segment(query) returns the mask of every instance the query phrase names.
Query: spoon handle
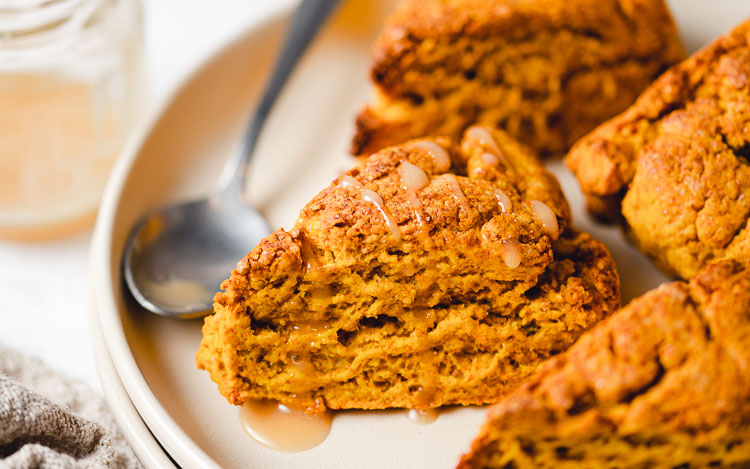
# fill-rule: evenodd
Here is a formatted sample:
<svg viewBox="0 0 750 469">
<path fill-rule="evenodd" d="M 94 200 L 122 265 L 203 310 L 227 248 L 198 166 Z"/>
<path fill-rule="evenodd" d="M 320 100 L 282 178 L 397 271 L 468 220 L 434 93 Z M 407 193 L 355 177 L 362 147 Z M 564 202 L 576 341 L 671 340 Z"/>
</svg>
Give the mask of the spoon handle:
<svg viewBox="0 0 750 469">
<path fill-rule="evenodd" d="M 295 14 L 284 44 L 281 55 L 259 104 L 246 131 L 240 152 L 228 162 L 222 173 L 218 187 L 220 192 L 231 194 L 242 194 L 247 176 L 248 165 L 252 156 L 264 123 L 284 85 L 299 59 L 306 49 L 315 35 L 340 0 L 303 0 Z"/>
</svg>

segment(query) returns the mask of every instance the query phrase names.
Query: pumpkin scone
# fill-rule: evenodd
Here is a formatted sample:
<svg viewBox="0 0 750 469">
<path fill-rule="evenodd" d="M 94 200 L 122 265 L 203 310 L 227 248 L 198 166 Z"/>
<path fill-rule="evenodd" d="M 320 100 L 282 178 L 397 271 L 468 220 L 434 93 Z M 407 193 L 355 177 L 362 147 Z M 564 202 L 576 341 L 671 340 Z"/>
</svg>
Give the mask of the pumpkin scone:
<svg viewBox="0 0 750 469">
<path fill-rule="evenodd" d="M 460 468 L 657 468 L 750 467 L 750 257 L 742 260 L 724 260 L 706 267 L 689 282 L 665 284 L 645 294 L 597 325 L 566 352 L 549 360 L 536 375 L 491 409 L 487 421 L 460 464 Z"/>
<path fill-rule="evenodd" d="M 750 20 L 666 72 L 648 88 L 630 109 L 598 128 L 575 145 L 565 160 L 576 175 L 589 201 L 589 209 L 598 216 L 624 222 L 629 234 L 640 248 L 655 258 L 662 268 L 688 279 L 707 263 L 719 259 L 750 255 L 750 103 Z"/>
<path fill-rule="evenodd" d="M 431 135 L 445 135 L 457 138 L 473 123 L 499 127 L 540 154 L 561 154 L 579 138 L 602 122 L 622 111 L 663 71 L 683 58 L 684 53 L 673 21 L 664 0 L 403 0 L 389 19 L 374 47 L 371 77 L 375 90 L 374 102 L 362 110 L 358 117 L 351 153 L 367 155 L 381 148 L 413 138 Z"/>
<path fill-rule="evenodd" d="M 396 407 L 424 409 L 451 404 L 480 404 L 496 401 L 539 367 L 546 358 L 563 350 L 619 305 L 619 279 L 607 248 L 587 235 L 568 230 L 569 209 L 557 182 L 532 154 L 501 132 L 474 127 L 458 145 L 445 138 L 419 140 L 383 149 L 337 179 L 306 206 L 292 231 L 280 229 L 261 241 L 238 265 L 215 298 L 214 314 L 206 318 L 196 364 L 207 371 L 230 403 L 239 405 L 251 399 L 271 399 L 313 411 L 350 408 L 377 409 Z"/>
</svg>

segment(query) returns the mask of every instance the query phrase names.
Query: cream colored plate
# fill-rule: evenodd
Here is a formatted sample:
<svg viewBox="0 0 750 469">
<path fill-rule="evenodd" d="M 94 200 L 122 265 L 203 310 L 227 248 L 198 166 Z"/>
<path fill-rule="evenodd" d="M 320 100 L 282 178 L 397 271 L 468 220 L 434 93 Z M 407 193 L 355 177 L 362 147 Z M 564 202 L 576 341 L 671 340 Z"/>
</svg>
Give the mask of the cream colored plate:
<svg viewBox="0 0 750 469">
<path fill-rule="evenodd" d="M 485 408 L 445 410 L 431 426 L 411 423 L 403 411 L 373 412 L 347 412 L 337 415 L 327 441 L 310 451 L 292 454 L 271 451 L 245 436 L 238 421 L 238 410 L 225 402 L 205 372 L 196 371 L 193 358 L 199 342 L 201 321 L 178 321 L 159 318 L 140 309 L 123 293 L 120 265 L 122 247 L 132 223 L 145 212 L 168 203 L 208 193 L 232 145 L 237 139 L 259 88 L 268 73 L 270 57 L 282 29 L 283 19 L 278 17 L 244 33 L 186 81 L 184 86 L 129 146 L 115 168 L 103 200 L 92 249 L 92 277 L 95 306 L 109 353 L 128 395 L 153 434 L 179 465 L 186 467 L 453 467 L 468 446 L 483 418 Z M 249 194 L 274 226 L 291 227 L 300 208 L 342 171 L 353 165 L 346 151 L 353 129 L 353 116 L 368 97 L 367 72 L 371 42 L 381 22 L 387 1 L 359 1 L 359 10 L 351 4 L 317 42 L 298 69 L 272 115 L 253 164 Z M 572 205 L 577 226 L 608 244 L 621 272 L 625 301 L 667 280 L 640 254 L 625 242 L 616 228 L 596 225 L 584 214 L 582 198 L 573 177 L 558 163 L 551 163 Z M 750 15 L 750 5 L 745 1 L 672 0 L 673 11 L 684 32 L 686 43 L 693 46 L 714 37 Z M 145 444 L 131 437 L 134 447 Z M 150 459 L 146 465 L 160 466 Z"/>
</svg>

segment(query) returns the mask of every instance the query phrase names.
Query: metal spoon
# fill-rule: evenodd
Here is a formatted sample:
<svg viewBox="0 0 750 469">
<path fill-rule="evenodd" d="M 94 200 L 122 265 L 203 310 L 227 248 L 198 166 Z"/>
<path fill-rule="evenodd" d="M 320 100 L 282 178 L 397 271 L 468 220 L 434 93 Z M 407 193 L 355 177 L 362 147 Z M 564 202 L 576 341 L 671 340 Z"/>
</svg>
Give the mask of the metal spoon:
<svg viewBox="0 0 750 469">
<path fill-rule="evenodd" d="M 141 218 L 133 228 L 125 247 L 123 262 L 124 276 L 128 287 L 139 304 L 148 310 L 165 316 L 183 318 L 197 317 L 210 312 L 214 293 L 237 262 L 270 231 L 267 222 L 257 210 L 244 202 L 242 195 L 246 180 L 247 167 L 265 120 L 288 77 L 304 51 L 339 0 L 304 0 L 296 12 L 279 60 L 261 101 L 246 132 L 241 152 L 231 159 L 224 169 L 215 193 L 206 199 L 169 207 Z"/>
</svg>

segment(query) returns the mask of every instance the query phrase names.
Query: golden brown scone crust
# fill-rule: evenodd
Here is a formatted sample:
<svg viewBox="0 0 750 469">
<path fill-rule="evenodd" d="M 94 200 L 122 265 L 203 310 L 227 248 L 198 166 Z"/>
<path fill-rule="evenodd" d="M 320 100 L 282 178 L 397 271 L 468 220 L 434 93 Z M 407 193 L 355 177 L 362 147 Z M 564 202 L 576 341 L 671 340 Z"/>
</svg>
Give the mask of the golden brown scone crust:
<svg viewBox="0 0 750 469">
<path fill-rule="evenodd" d="M 597 325 L 566 352 L 548 361 L 536 375 L 491 409 L 487 421 L 459 468 L 565 468 L 590 467 L 603 468 L 750 467 L 750 258 L 741 260 L 725 260 L 708 266 L 690 281 L 666 284 L 645 294 Z"/>
<path fill-rule="evenodd" d="M 568 347 L 589 327 L 619 306 L 619 282 L 613 261 L 605 247 L 588 236 L 566 230 L 570 212 L 556 181 L 531 153 L 498 131 L 490 131 L 491 140 L 466 138 L 458 145 L 445 138 L 384 149 L 336 180 L 305 206 L 293 231 L 279 230 L 265 239 L 241 261 L 215 297 L 214 314 L 206 318 L 196 364 L 209 372 L 224 396 L 235 405 L 251 399 L 266 398 L 318 410 L 325 408 L 428 408 L 451 404 L 478 404 L 496 401 L 532 373 L 545 358 Z M 416 207 L 403 185 L 402 168 L 417 165 L 429 178 L 429 184 L 416 192 L 421 207 Z M 556 216 L 557 222 L 544 225 L 535 212 L 535 200 L 545 203 Z M 448 154 L 450 167 L 440 164 L 435 146 Z M 512 257 L 514 244 L 522 261 L 515 268 Z M 381 207 L 372 202 L 374 192 L 383 199 Z M 508 197 L 501 208 L 498 193 Z"/>
<path fill-rule="evenodd" d="M 630 109 L 598 128 L 575 145 L 566 159 L 568 166 L 574 171 L 590 201 L 590 209 L 605 218 L 619 219 L 621 209 L 631 235 L 640 248 L 654 257 L 664 269 L 687 279 L 707 263 L 720 258 L 750 255 L 750 89 L 750 20 L 668 71 L 649 87 Z"/>
<path fill-rule="evenodd" d="M 369 154 L 385 146 L 428 135 L 448 135 L 456 138 L 472 123 L 497 126 L 541 154 L 562 153 L 575 141 L 598 124 L 624 110 L 660 72 L 683 58 L 684 53 L 668 9 L 662 0 L 404 0 L 387 23 L 375 46 L 371 74 L 376 96 L 375 102 L 360 113 L 351 151 L 354 155 Z"/>
</svg>

